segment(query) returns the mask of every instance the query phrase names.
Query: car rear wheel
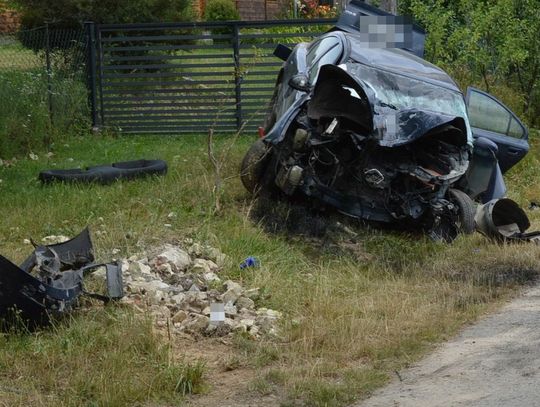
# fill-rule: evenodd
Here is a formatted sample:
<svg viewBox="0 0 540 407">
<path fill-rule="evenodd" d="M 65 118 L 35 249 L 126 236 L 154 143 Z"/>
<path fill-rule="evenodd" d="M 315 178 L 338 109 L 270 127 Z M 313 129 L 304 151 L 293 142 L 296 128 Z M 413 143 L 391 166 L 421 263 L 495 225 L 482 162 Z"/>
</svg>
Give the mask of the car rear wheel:
<svg viewBox="0 0 540 407">
<path fill-rule="evenodd" d="M 448 192 L 448 198 L 457 208 L 457 224 L 458 232 L 465 234 L 472 234 L 475 230 L 475 219 L 476 208 L 474 203 L 470 197 L 465 193 L 463 191 L 451 188 Z"/>
<path fill-rule="evenodd" d="M 245 188 L 251 193 L 255 193 L 258 189 L 267 164 L 271 155 L 269 146 L 261 140 L 258 140 L 254 143 L 253 143 L 245 155 L 241 165 L 241 180 Z"/>
</svg>

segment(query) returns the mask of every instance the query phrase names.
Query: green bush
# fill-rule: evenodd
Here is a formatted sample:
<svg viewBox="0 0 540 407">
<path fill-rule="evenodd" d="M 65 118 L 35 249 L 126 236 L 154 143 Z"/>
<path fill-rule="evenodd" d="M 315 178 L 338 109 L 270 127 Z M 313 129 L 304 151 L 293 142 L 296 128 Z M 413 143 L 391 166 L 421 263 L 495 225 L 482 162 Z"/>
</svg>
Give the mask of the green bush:
<svg viewBox="0 0 540 407">
<path fill-rule="evenodd" d="M 531 126 L 538 126 L 540 122 L 540 87 L 534 85 L 540 81 L 540 54 L 539 50 L 540 24 L 538 1 L 524 0 L 492 0 L 488 1 L 464 0 L 450 2 L 439 0 L 400 0 L 400 13 L 412 15 L 418 23 L 424 27 L 428 34 L 426 41 L 426 59 L 450 71 L 462 74 L 457 79 L 461 86 L 472 84 L 498 96 L 518 113 Z"/>
<path fill-rule="evenodd" d="M 241 19 L 234 3 L 232 0 L 211 0 L 207 5 L 205 12 L 205 20 L 211 22 L 238 20 Z M 232 29 L 229 27 L 225 27 L 221 28 L 216 28 L 212 29 L 212 34 L 217 35 L 232 35 Z M 228 39 L 223 40 L 214 40 L 217 42 L 229 43 Z"/>
<path fill-rule="evenodd" d="M 205 11 L 205 21 L 222 21 L 239 20 L 240 16 L 236 8 L 235 3 L 231 0 L 211 0 L 208 4 Z"/>
</svg>

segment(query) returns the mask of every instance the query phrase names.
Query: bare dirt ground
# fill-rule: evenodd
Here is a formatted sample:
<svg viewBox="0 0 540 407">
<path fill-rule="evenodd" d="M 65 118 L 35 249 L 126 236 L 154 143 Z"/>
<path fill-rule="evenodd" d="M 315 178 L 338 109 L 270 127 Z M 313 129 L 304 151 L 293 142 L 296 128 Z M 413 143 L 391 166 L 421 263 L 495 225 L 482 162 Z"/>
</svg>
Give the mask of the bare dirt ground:
<svg viewBox="0 0 540 407">
<path fill-rule="evenodd" d="M 186 401 L 186 406 L 193 407 L 274 407 L 279 405 L 279 399 L 273 395 L 264 396 L 254 391 L 249 389 L 249 384 L 256 376 L 256 369 L 243 363 L 236 364 L 230 361 L 237 360 L 237 353 L 231 343 L 229 338 L 197 338 L 184 337 L 175 339 L 174 348 L 176 356 L 188 362 L 201 361 L 205 363 L 205 372 L 204 379 L 207 386 L 201 394 L 189 396 Z"/>
<path fill-rule="evenodd" d="M 439 349 L 416 365 L 396 375 L 395 381 L 355 407 L 399 407 L 472 406 L 476 407 L 529 406 L 540 406 L 540 285 L 526 290 L 522 296 L 506 305 L 498 312 L 467 328 L 455 339 L 442 345 Z"/>
</svg>

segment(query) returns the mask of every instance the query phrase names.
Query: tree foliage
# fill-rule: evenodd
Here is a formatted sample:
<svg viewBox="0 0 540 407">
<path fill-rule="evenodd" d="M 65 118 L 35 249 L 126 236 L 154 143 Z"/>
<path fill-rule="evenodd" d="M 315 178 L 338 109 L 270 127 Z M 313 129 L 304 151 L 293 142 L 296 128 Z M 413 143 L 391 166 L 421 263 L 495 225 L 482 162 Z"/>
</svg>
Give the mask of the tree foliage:
<svg viewBox="0 0 540 407">
<path fill-rule="evenodd" d="M 41 26 L 48 22 L 56 27 L 69 28 L 79 28 L 84 21 L 93 21 L 99 23 L 126 23 L 186 21 L 192 18 L 192 0 L 116 0 L 112 1 L 102 0 L 12 0 L 22 12 L 22 24 L 24 28 L 31 28 Z"/>
<path fill-rule="evenodd" d="M 428 32 L 426 47 L 426 58 L 448 70 L 458 81 L 460 85 L 471 84 L 481 87 L 499 97 L 524 117 L 532 125 L 540 125 L 540 0 L 401 0 L 399 4 L 401 13 L 412 15 Z"/>
<path fill-rule="evenodd" d="M 214 22 L 223 21 L 240 20 L 240 15 L 233 0 L 210 0 L 206 7 L 204 16 L 206 21 Z M 232 34 L 232 27 L 224 27 L 222 28 L 213 28 L 211 32 L 215 35 L 223 35 Z M 230 43 L 226 38 L 225 40 L 215 40 L 218 42 Z"/>
</svg>

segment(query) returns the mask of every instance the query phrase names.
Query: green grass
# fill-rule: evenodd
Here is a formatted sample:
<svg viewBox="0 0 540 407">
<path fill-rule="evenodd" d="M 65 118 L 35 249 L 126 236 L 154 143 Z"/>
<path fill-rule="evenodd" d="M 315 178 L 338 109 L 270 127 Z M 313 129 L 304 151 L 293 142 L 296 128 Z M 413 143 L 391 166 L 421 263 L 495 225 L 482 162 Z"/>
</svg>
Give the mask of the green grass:
<svg viewBox="0 0 540 407">
<path fill-rule="evenodd" d="M 11 37 L 0 38 L 5 42 L 0 42 L 0 70 L 23 70 L 40 68 L 44 66 L 43 59 L 31 50 L 25 48 L 17 41 Z"/>
<path fill-rule="evenodd" d="M 50 77 L 47 73 L 44 51 L 36 53 L 26 48 L 12 36 L 3 35 L 0 39 L 0 159 L 7 159 L 45 148 L 53 148 L 55 143 L 81 132 L 89 127 L 89 117 L 88 96 L 85 83 L 85 73 L 79 68 L 75 69 L 73 63 L 82 61 L 72 61 L 74 55 L 56 51 L 51 52 L 51 67 Z"/>
<path fill-rule="evenodd" d="M 146 248 L 189 236 L 218 247 L 230 257 L 223 273 L 247 285 L 261 287 L 264 294 L 259 304 L 285 312 L 281 339 L 253 342 L 240 337 L 235 343 L 236 356 L 226 363 L 231 368 L 243 365 L 258 372 L 245 388 L 254 394 L 277 393 L 284 405 L 341 406 L 367 394 L 385 382 L 394 370 L 403 368 L 468 323 L 494 307 L 539 272 L 540 247 L 530 244 L 503 245 L 492 242 L 479 235 L 461 237 L 450 245 L 434 243 L 422 236 L 381 230 L 355 224 L 349 225 L 359 234 L 354 244 L 339 234 L 330 234 L 323 241 L 266 232 L 261 224 L 250 219 L 257 206 L 245 192 L 237 176 L 240 159 L 254 137 L 244 137 L 236 141 L 224 160 L 222 210 L 215 214 L 214 176 L 206 155 L 206 137 L 196 135 L 180 137 L 120 137 L 94 136 L 76 137 L 54 145 L 52 158 L 38 152 L 39 160 L 21 159 L 11 167 L 0 167 L 0 198 L 4 215 L 0 220 L 0 253 L 18 263 L 32 250 L 23 240 L 53 234 L 73 235 L 89 224 L 100 260 L 109 260 L 115 247 L 126 257 Z M 130 327 L 124 324 L 124 309 L 108 310 L 77 314 L 71 323 L 39 334 L 3 338 L 0 355 L 0 395 L 12 405 L 53 405 L 52 400 L 64 405 L 130 405 L 143 402 L 169 406 L 171 393 L 169 372 L 153 350 L 139 363 L 132 364 L 133 353 L 144 354 L 136 345 L 131 345 Z M 166 177 L 118 183 L 108 186 L 61 185 L 41 186 L 36 177 L 43 168 L 70 168 L 144 157 L 167 159 L 170 171 Z M 511 196 L 524 205 L 540 196 L 537 175 L 540 171 L 538 133 L 534 133 L 531 154 L 507 176 Z M 175 374 L 174 389 L 184 392 L 200 376 L 195 365 L 189 374 Z M 241 272 L 237 265 L 249 254 L 261 259 L 262 268 Z M 82 329 L 87 322 L 91 327 L 85 340 L 70 340 L 72 329 Z M 220 136 L 216 145 L 218 154 L 234 139 Z M 534 229 L 540 228 L 540 213 L 528 211 Z M 96 378 L 83 383 L 80 367 L 84 358 L 85 374 Z M 32 375 L 26 367 L 34 362 L 36 352 L 44 362 L 36 363 Z M 93 340 L 109 344 L 88 348 L 86 342 Z M 69 357 L 60 345 L 67 340 L 70 347 Z M 155 338 L 155 346 L 164 346 L 161 339 Z M 126 395 L 119 390 L 126 381 Z M 207 391 L 212 392 L 212 382 L 207 382 Z M 5 388 L 23 390 L 15 394 Z M 182 348 L 174 351 L 181 358 Z M 178 216 L 169 220 L 171 211 Z M 157 379 L 148 382 L 148 374 Z M 128 373 L 119 366 L 129 366 Z"/>
<path fill-rule="evenodd" d="M 181 405 L 185 395 L 199 392 L 202 388 L 204 365 L 179 362 L 173 359 L 170 347 L 153 332 L 152 321 L 133 315 L 129 310 L 107 308 L 87 311 L 46 331 L 35 334 L 15 334 L 0 336 L 0 406 L 24 405 L 95 406 L 116 406 L 141 405 L 148 402 Z"/>
</svg>

